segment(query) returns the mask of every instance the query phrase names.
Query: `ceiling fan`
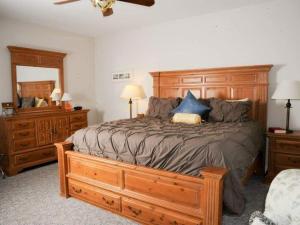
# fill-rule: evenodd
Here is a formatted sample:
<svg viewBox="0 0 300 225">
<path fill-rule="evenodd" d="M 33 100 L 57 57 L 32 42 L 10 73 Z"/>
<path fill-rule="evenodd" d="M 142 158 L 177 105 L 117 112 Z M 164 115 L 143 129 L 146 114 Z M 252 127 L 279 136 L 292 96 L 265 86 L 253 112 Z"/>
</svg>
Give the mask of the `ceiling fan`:
<svg viewBox="0 0 300 225">
<path fill-rule="evenodd" d="M 113 4 L 117 1 L 121 1 L 123 2 L 135 4 L 149 7 L 155 4 L 155 0 L 91 0 L 92 3 L 94 7 L 99 7 L 104 17 L 109 16 L 113 14 L 113 10 L 112 8 Z M 81 1 L 79 0 L 59 0 L 61 1 L 57 1 L 53 4 L 57 5 L 60 5 L 74 2 Z"/>
</svg>

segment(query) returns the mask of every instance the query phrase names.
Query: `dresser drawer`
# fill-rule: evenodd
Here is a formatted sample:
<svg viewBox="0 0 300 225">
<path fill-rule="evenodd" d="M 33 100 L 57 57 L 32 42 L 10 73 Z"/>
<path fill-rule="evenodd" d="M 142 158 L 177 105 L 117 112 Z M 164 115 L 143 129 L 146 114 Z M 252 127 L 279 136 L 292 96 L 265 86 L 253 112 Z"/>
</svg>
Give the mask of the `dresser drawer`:
<svg viewBox="0 0 300 225">
<path fill-rule="evenodd" d="M 275 149 L 273 149 L 277 152 L 290 153 L 295 154 L 299 154 L 300 156 L 300 142 L 298 141 L 291 140 L 277 139 L 275 143 Z"/>
<path fill-rule="evenodd" d="M 203 221 L 199 218 L 195 218 L 186 216 L 176 212 L 159 207 L 132 199 L 122 197 L 122 213 L 126 216 L 138 220 L 144 224 L 163 225 L 202 225 Z"/>
<path fill-rule="evenodd" d="M 71 179 L 69 179 L 69 193 L 70 195 L 87 201 L 95 205 L 109 209 L 115 211 L 120 212 L 121 206 L 121 197 L 118 195 L 102 189 L 85 184 L 82 183 Z"/>
<path fill-rule="evenodd" d="M 33 130 L 34 126 L 34 120 L 17 120 L 19 121 L 14 121 L 12 126 L 14 130 L 30 129 L 32 128 Z"/>
<path fill-rule="evenodd" d="M 15 131 L 13 133 L 13 139 L 17 140 L 17 139 L 32 138 L 30 137 L 34 138 L 35 136 L 35 130 L 33 129 L 25 129 L 27 130 Z"/>
<path fill-rule="evenodd" d="M 300 156 L 296 155 L 283 154 L 279 153 L 275 153 L 275 165 L 288 167 L 293 168 L 300 168 Z"/>
<path fill-rule="evenodd" d="M 14 149 L 16 152 L 19 151 L 32 148 L 36 146 L 36 142 L 35 138 L 28 138 L 30 139 L 26 139 L 16 140 L 14 142 Z"/>
<path fill-rule="evenodd" d="M 75 115 L 70 115 L 70 123 L 71 123 L 86 122 L 87 120 L 86 115 L 84 114 L 77 114 Z"/>
<path fill-rule="evenodd" d="M 72 123 L 71 126 L 71 131 L 74 131 L 87 127 L 87 123 L 86 122 L 83 122 L 79 123 Z"/>
<path fill-rule="evenodd" d="M 28 163 L 30 163 L 41 160 L 45 160 L 49 158 L 53 158 L 56 157 L 56 153 L 55 148 L 51 148 L 49 149 L 37 150 L 37 151 L 21 154 L 15 156 L 15 165 L 20 165 Z"/>
</svg>

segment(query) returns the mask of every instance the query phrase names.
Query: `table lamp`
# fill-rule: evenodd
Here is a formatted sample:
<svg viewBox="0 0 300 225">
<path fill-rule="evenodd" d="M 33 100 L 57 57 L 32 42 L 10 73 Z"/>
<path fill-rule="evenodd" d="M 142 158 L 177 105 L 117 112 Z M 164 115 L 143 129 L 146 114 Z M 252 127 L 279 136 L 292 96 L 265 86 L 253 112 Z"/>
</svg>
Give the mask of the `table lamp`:
<svg viewBox="0 0 300 225">
<path fill-rule="evenodd" d="M 54 90 L 52 92 L 50 96 L 53 102 L 54 101 L 56 102 L 56 106 L 59 106 L 60 104 L 61 93 L 61 89 L 59 88 L 54 88 Z"/>
<path fill-rule="evenodd" d="M 62 97 L 61 101 L 65 102 L 65 103 L 64 107 L 66 111 L 72 111 L 72 106 L 70 102 L 71 100 L 72 102 L 72 98 L 70 94 L 68 93 L 64 93 L 64 95 Z"/>
<path fill-rule="evenodd" d="M 300 81 L 286 80 L 283 81 L 277 85 L 277 87 L 272 97 L 272 99 L 285 100 L 287 100 L 286 107 L 287 111 L 286 118 L 286 132 L 288 133 L 292 133 L 293 131 L 289 129 L 290 111 L 291 107 L 292 108 L 291 104 L 291 100 L 296 100 L 300 99 Z"/>
<path fill-rule="evenodd" d="M 138 85 L 131 84 L 127 85 L 126 85 L 122 92 L 120 97 L 124 99 L 130 100 L 129 101 L 130 115 L 130 119 L 132 119 L 132 100 L 136 100 L 146 98 L 146 96 L 142 86 Z"/>
</svg>

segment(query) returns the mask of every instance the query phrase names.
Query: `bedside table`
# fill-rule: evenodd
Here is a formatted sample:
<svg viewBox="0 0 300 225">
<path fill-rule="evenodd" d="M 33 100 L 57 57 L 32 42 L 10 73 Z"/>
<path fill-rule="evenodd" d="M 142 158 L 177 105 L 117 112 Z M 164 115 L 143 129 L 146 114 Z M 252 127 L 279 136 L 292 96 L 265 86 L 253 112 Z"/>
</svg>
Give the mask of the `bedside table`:
<svg viewBox="0 0 300 225">
<path fill-rule="evenodd" d="M 286 169 L 295 168 L 300 168 L 300 131 L 294 131 L 294 133 L 285 134 L 281 134 L 267 133 L 267 136 L 269 140 L 268 153 L 268 173 L 266 177 L 266 181 L 267 183 L 271 182 L 276 175 L 281 171 Z"/>
</svg>

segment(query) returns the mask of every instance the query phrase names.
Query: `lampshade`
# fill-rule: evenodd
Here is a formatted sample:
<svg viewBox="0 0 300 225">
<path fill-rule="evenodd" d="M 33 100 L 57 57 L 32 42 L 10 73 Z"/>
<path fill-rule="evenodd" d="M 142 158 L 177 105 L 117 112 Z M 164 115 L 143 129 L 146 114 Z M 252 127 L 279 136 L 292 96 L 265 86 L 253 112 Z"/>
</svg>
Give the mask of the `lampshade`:
<svg viewBox="0 0 300 225">
<path fill-rule="evenodd" d="M 129 84 L 131 85 L 126 85 L 122 92 L 120 97 L 126 99 L 141 99 L 146 98 L 146 96 L 142 86 L 138 85 Z"/>
<path fill-rule="evenodd" d="M 54 88 L 54 89 L 51 94 L 50 97 L 53 98 L 54 98 L 58 95 L 61 94 L 61 89 L 59 88 Z M 56 99 L 52 99 L 54 100 Z"/>
<path fill-rule="evenodd" d="M 64 95 L 62 97 L 61 101 L 71 101 L 72 99 L 71 95 L 68 93 L 64 93 Z"/>
<path fill-rule="evenodd" d="M 278 84 L 278 85 L 272 97 L 272 99 L 283 99 L 285 100 L 290 99 L 297 100 L 295 99 L 300 99 L 300 81 L 289 80 L 285 80 Z"/>
</svg>

